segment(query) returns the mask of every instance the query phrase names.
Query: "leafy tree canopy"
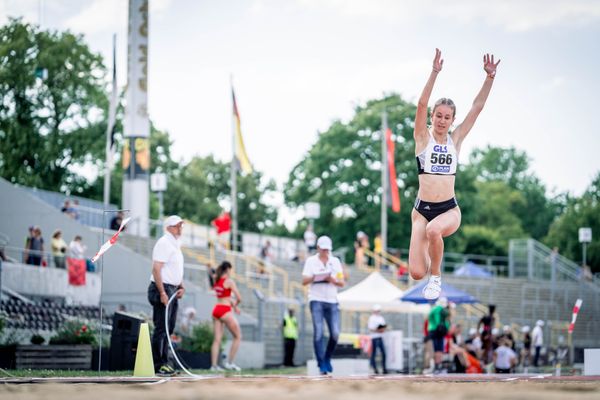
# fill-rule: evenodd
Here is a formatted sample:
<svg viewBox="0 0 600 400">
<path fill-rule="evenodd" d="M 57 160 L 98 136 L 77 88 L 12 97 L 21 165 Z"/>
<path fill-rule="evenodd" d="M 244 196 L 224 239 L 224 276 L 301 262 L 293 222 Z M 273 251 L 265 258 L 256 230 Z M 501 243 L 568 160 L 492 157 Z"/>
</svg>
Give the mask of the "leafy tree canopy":
<svg viewBox="0 0 600 400">
<path fill-rule="evenodd" d="M 90 51 L 82 37 L 68 32 L 45 31 L 16 19 L 11 19 L 7 25 L 0 27 L 0 175 L 11 182 L 51 190 L 71 191 L 88 185 L 86 179 L 76 173 L 72 167 L 99 160 L 104 150 L 105 112 L 108 103 L 105 91 L 105 69 L 101 56 Z"/>
</svg>

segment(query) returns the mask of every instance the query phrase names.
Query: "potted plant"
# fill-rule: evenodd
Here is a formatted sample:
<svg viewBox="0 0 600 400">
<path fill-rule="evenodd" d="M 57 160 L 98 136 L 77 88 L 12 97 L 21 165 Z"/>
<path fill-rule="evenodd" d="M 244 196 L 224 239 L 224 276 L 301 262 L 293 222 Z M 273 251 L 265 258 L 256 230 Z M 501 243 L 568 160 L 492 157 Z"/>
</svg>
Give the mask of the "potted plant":
<svg viewBox="0 0 600 400">
<path fill-rule="evenodd" d="M 16 351 L 16 368 L 21 369 L 25 368 L 36 369 L 91 369 L 92 345 L 96 343 L 95 331 L 86 323 L 76 320 L 70 320 L 65 322 L 56 335 L 51 338 L 48 345 L 18 345 Z"/>
<path fill-rule="evenodd" d="M 211 323 L 205 322 L 197 325 L 193 328 L 190 336 L 183 336 L 181 340 L 180 349 L 177 353 L 184 365 L 191 368 L 202 369 L 209 369 L 211 366 L 211 348 L 214 335 Z"/>
</svg>

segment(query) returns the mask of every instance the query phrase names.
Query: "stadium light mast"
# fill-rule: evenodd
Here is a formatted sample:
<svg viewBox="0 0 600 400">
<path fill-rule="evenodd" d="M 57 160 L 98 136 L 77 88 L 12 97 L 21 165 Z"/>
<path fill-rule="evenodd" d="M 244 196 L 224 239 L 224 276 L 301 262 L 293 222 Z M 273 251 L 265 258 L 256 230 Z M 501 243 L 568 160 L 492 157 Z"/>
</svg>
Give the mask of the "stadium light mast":
<svg viewBox="0 0 600 400">
<path fill-rule="evenodd" d="M 148 58 L 148 46 L 149 20 L 148 16 L 149 0 L 129 0 L 128 63 L 127 75 L 128 81 L 126 97 L 127 105 L 125 110 L 124 129 L 125 140 L 122 159 L 124 172 L 123 181 L 123 208 L 131 210 L 131 220 L 129 232 L 145 237 L 149 236 L 149 209 L 150 127 L 147 104 L 148 100 L 147 86 Z"/>
</svg>

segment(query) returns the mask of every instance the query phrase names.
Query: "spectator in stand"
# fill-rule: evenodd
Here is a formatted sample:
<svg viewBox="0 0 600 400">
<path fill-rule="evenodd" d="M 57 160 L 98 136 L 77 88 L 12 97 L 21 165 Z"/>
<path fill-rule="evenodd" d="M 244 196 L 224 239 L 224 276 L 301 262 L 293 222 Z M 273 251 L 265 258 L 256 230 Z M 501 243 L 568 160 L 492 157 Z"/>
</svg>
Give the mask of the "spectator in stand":
<svg viewBox="0 0 600 400">
<path fill-rule="evenodd" d="M 369 318 L 368 323 L 368 327 L 372 342 L 370 362 L 375 374 L 379 374 L 376 363 L 377 348 L 379 348 L 381 354 L 383 374 L 387 374 L 386 363 L 386 353 L 383 341 L 383 334 L 386 328 L 386 323 L 384 318 L 381 314 L 381 306 L 377 304 L 373 306 L 373 312 Z"/>
<path fill-rule="evenodd" d="M 359 231 L 356 236 L 356 239 L 354 243 L 355 255 L 355 265 L 359 268 L 364 266 L 369 263 L 366 262 L 365 249 L 369 249 L 369 245 L 368 236 L 363 231 Z"/>
<path fill-rule="evenodd" d="M 87 248 L 88 247 L 83 244 L 82 243 L 82 238 L 80 235 L 76 235 L 72 241 L 70 242 L 69 247 L 70 257 L 74 258 L 75 259 L 85 259 L 85 252 Z"/>
<path fill-rule="evenodd" d="M 72 203 L 70 208 L 69 211 L 70 216 L 74 219 L 77 220 L 79 219 L 79 202 L 76 198 Z"/>
<path fill-rule="evenodd" d="M 44 240 L 42 236 L 41 229 L 38 225 L 33 228 L 33 236 L 29 239 L 29 244 L 26 250 L 28 255 L 27 260 L 27 264 L 41 266 L 45 261 L 43 251 L 44 253 Z"/>
<path fill-rule="evenodd" d="M 316 250 L 316 247 L 317 235 L 314 233 L 312 224 L 309 224 L 306 229 L 303 236 L 305 245 L 306 245 L 308 253 L 309 256 L 313 254 Z"/>
<path fill-rule="evenodd" d="M 23 254 L 23 258 L 22 262 L 25 263 L 29 263 L 29 253 L 28 249 L 30 249 L 31 243 L 31 241 L 34 236 L 34 226 L 29 226 L 28 231 L 28 235 L 25 240 L 25 242 Z"/>
<path fill-rule="evenodd" d="M 543 347 L 543 331 L 544 321 L 538 320 L 532 332 L 532 342 L 535 347 L 535 351 L 533 363 L 534 366 L 537 367 L 539 366 L 539 361 L 542 345 Z"/>
<path fill-rule="evenodd" d="M 502 373 L 504 374 L 511 373 L 513 367 L 516 365 L 517 359 L 516 353 L 510 348 L 508 337 L 504 336 L 500 339 L 498 348 L 494 352 L 493 358 L 495 370 L 496 373 Z"/>
<path fill-rule="evenodd" d="M 260 258 L 262 262 L 260 266 L 261 266 L 259 273 L 263 274 L 270 271 L 271 269 L 273 256 L 272 251 L 271 244 L 269 240 L 267 240 L 261 249 L 260 254 Z"/>
<path fill-rule="evenodd" d="M 118 211 L 112 218 L 110 222 L 110 229 L 114 231 L 117 231 L 120 227 L 124 217 L 124 213 L 122 211 Z"/>
<path fill-rule="evenodd" d="M 69 200 L 65 200 L 61 209 L 61 212 L 67 214 L 69 214 L 70 208 L 71 208 Z"/>
<path fill-rule="evenodd" d="M 56 268 L 62 269 L 66 269 L 65 260 L 67 248 L 67 244 L 62 237 L 62 232 L 58 229 L 53 232 L 51 243 L 51 250 L 54 260 Z"/>
<path fill-rule="evenodd" d="M 531 362 L 531 349 L 532 339 L 530 333 L 530 326 L 523 326 L 521 331 L 523 335 L 523 344 L 521 350 L 521 363 L 524 369 L 524 373 L 527 373 L 527 370 Z"/>
<path fill-rule="evenodd" d="M 231 218 L 229 212 L 223 211 L 220 215 L 211 221 L 211 225 L 216 229 L 217 233 L 217 237 L 218 243 L 221 249 L 229 250 L 230 246 L 231 232 Z"/>
</svg>

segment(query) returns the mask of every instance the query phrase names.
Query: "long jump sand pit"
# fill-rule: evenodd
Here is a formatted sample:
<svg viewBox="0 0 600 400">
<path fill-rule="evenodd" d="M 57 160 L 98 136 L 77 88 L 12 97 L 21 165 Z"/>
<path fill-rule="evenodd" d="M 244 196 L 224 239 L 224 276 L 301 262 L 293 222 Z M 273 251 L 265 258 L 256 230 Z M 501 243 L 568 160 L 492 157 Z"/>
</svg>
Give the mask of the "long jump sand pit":
<svg viewBox="0 0 600 400">
<path fill-rule="evenodd" d="M 542 399 L 546 400 L 571 399 L 600 399 L 600 377 L 482 376 L 475 378 L 466 375 L 437 377 L 417 376 L 392 376 L 381 378 L 336 378 L 314 379 L 297 376 L 210 377 L 206 379 L 196 380 L 186 378 L 148 379 L 111 378 L 107 379 L 72 378 L 1 380 L 0 398 L 15 400 L 50 400 L 57 399 L 114 400 L 124 398 L 133 400 L 220 399 L 254 399 L 258 400 L 303 399 L 313 400 L 324 399 L 364 400 L 385 399 L 418 400 L 451 400 L 484 399 L 488 400 L 513 399 Z"/>
</svg>

